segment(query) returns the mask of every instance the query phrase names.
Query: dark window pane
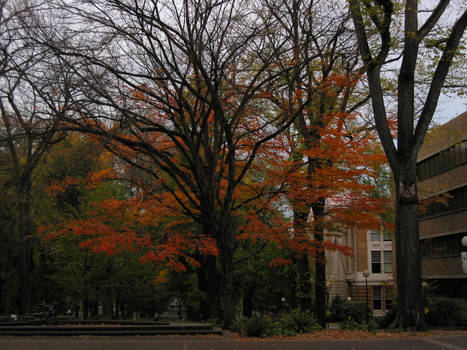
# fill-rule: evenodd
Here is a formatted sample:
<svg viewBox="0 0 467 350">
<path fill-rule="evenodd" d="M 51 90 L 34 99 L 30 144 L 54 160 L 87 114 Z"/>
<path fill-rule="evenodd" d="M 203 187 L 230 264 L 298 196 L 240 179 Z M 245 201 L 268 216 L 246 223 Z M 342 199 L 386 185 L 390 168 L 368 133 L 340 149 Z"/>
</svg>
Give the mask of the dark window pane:
<svg viewBox="0 0 467 350">
<path fill-rule="evenodd" d="M 372 273 L 381 273 L 381 251 L 371 251 L 371 259 L 372 269 Z"/>
<path fill-rule="evenodd" d="M 381 310 L 382 308 L 382 298 L 381 294 L 382 288 L 380 287 L 373 287 L 373 309 L 376 310 Z"/>
<path fill-rule="evenodd" d="M 467 208 L 467 186 L 466 186 L 445 193 L 450 197 L 447 199 L 447 203 L 434 202 L 430 204 L 426 211 L 420 213 L 419 215 L 420 219 L 427 218 L 432 216 L 446 214 L 458 210 Z"/>
</svg>

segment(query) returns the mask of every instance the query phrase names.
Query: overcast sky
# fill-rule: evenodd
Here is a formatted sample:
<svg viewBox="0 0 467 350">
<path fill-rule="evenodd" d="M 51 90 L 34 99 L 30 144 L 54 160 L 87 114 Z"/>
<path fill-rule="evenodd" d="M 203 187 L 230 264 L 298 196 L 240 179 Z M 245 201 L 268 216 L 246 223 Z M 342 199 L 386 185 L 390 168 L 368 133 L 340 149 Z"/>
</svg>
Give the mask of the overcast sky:
<svg viewBox="0 0 467 350">
<path fill-rule="evenodd" d="M 439 100 L 437 108 L 434 115 L 434 121 L 438 124 L 442 124 L 457 116 L 462 113 L 467 111 L 467 97 L 461 98 L 456 96 L 451 98 L 445 95 L 441 95 Z"/>
</svg>

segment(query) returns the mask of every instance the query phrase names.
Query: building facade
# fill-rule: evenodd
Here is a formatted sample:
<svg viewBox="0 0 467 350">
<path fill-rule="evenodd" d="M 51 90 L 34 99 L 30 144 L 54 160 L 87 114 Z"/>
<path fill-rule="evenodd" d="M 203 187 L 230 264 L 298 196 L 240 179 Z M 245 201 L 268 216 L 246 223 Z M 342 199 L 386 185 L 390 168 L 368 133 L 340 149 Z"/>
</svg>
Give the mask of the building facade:
<svg viewBox="0 0 467 350">
<path fill-rule="evenodd" d="M 419 196 L 426 204 L 419 215 L 420 242 L 422 261 L 422 278 L 428 283 L 435 294 L 448 297 L 467 298 L 467 275 L 462 272 L 461 254 L 462 248 L 461 241 L 462 237 L 467 235 L 467 111 L 448 122 L 432 130 L 425 139 L 419 154 L 417 162 L 417 172 Z"/>
<path fill-rule="evenodd" d="M 382 316 L 392 305 L 394 294 L 393 276 L 394 264 L 394 255 L 392 233 L 351 228 L 348 233 L 333 237 L 336 243 L 354 248 L 354 257 L 345 256 L 339 251 L 326 251 L 327 265 L 326 269 L 327 279 L 327 287 L 330 302 L 337 295 L 341 298 L 350 298 L 354 301 L 366 301 L 368 297 L 368 304 L 374 316 Z M 367 270 L 368 276 L 364 275 Z"/>
</svg>

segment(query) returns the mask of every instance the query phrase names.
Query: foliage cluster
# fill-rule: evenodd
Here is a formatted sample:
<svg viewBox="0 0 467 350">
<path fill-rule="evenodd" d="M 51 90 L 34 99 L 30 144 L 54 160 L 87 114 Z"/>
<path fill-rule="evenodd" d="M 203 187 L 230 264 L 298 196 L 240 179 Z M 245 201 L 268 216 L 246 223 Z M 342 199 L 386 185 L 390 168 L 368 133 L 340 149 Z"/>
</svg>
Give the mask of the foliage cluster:
<svg viewBox="0 0 467 350">
<path fill-rule="evenodd" d="M 337 322 L 341 323 L 342 328 L 348 329 L 355 328 L 365 322 L 367 315 L 370 315 L 370 310 L 367 306 L 365 302 L 357 301 L 350 301 L 344 300 L 338 296 L 337 296 L 332 299 L 330 310 L 331 314 L 329 320 L 333 322 Z"/>
<path fill-rule="evenodd" d="M 430 297 L 425 309 L 427 325 L 431 327 L 467 327 L 467 301 L 463 299 L 459 299 L 440 297 Z"/>
<path fill-rule="evenodd" d="M 244 317 L 237 320 L 233 323 L 231 330 L 247 337 L 259 337 L 277 335 L 291 336 L 321 330 L 321 327 L 315 317 L 308 311 L 303 311 L 298 309 L 294 309 L 287 312 L 283 313 L 273 318 L 269 316 L 262 316 L 258 314 L 255 314 L 248 318 Z"/>
</svg>

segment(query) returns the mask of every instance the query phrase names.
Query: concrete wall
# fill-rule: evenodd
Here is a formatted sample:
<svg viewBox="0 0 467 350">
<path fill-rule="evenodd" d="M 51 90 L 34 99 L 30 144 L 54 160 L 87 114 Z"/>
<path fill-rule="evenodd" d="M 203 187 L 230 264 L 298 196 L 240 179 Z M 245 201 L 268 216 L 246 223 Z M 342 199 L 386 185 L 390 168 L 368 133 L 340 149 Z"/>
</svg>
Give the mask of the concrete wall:
<svg viewBox="0 0 467 350">
<path fill-rule="evenodd" d="M 419 222 L 420 234 L 420 239 L 436 237 L 465 232 L 467 231 L 467 210 L 457 212 L 428 219 Z"/>
<path fill-rule="evenodd" d="M 418 157 L 418 161 L 425 159 L 463 140 L 467 139 L 467 111 L 447 123 L 436 128 L 427 135 Z M 422 219 L 419 224 L 420 234 L 421 239 L 452 235 L 458 233 L 467 232 L 467 210 L 460 210 L 455 212 L 444 214 L 427 219 Z M 467 183 L 467 164 L 465 164 L 418 183 L 419 194 L 421 199 L 426 198 L 465 186 Z M 422 274 L 423 278 L 433 279 L 466 278 L 462 271 L 460 256 L 441 256 L 439 257 L 426 257 L 422 259 Z"/>
</svg>

